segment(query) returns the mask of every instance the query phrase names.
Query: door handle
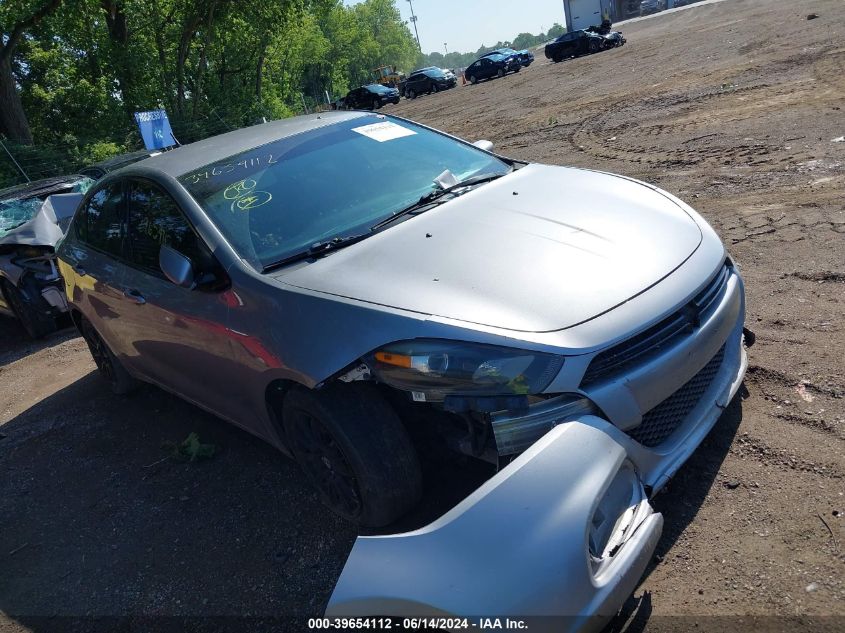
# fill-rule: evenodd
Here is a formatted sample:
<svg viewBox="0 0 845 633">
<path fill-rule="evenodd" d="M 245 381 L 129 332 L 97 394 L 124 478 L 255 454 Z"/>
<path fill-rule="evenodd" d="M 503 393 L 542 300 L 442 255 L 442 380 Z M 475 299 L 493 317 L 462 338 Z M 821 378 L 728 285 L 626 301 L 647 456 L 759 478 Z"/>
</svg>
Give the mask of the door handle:
<svg viewBox="0 0 845 633">
<path fill-rule="evenodd" d="M 142 305 L 146 303 L 146 299 L 137 290 L 131 289 L 124 289 L 123 294 L 124 297 L 135 304 Z"/>
</svg>

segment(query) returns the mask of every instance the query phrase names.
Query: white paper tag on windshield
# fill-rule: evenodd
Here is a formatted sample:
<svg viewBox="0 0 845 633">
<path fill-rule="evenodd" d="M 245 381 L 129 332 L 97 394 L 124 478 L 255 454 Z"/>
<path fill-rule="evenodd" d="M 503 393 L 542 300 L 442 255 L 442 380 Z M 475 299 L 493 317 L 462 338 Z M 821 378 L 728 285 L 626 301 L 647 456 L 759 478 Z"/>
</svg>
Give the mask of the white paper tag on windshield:
<svg viewBox="0 0 845 633">
<path fill-rule="evenodd" d="M 393 140 L 399 138 L 417 134 L 413 131 L 389 121 L 385 121 L 377 123 L 351 129 L 353 131 L 379 142 L 383 142 Z"/>
</svg>

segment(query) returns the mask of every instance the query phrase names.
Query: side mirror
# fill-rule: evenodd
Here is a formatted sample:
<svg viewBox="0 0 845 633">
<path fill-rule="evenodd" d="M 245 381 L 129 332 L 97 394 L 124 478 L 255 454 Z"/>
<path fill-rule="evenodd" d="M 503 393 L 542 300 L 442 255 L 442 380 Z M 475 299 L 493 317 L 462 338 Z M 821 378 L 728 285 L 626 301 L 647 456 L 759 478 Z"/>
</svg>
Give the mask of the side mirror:
<svg viewBox="0 0 845 633">
<path fill-rule="evenodd" d="M 494 148 L 494 144 L 488 140 L 479 140 L 475 142 L 474 141 L 473 145 L 478 148 L 488 152 L 492 152 Z"/>
<path fill-rule="evenodd" d="M 176 250 L 166 245 L 161 245 L 159 255 L 159 265 L 166 278 L 176 285 L 191 290 L 195 288 L 196 284 L 196 276 L 191 260 Z"/>
</svg>

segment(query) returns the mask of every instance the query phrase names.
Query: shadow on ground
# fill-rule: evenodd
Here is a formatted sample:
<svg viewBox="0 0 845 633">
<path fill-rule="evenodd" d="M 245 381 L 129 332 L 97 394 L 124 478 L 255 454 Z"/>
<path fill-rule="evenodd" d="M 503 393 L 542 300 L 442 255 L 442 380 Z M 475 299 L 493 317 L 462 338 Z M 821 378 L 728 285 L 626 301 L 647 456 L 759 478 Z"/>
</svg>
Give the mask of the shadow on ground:
<svg viewBox="0 0 845 633">
<path fill-rule="evenodd" d="M 321 614 L 356 534 L 322 507 L 293 463 L 259 440 L 158 389 L 147 387 L 125 400 L 108 394 L 94 371 L 3 425 L 0 452 L 0 610 L 26 625 L 28 616 L 229 615 Z M 162 444 L 181 441 L 191 432 L 198 433 L 201 441 L 214 444 L 219 451 L 212 459 L 190 463 L 176 460 Z"/>
<path fill-rule="evenodd" d="M 226 629 L 249 630 L 267 624 L 254 618 L 296 617 L 302 631 L 307 617 L 321 616 L 355 539 L 355 529 L 323 508 L 296 465 L 264 442 L 150 385 L 125 398 L 109 393 L 95 370 L 4 424 L 0 456 L 0 609 L 28 631 L 74 630 L 95 618 L 107 618 L 97 630 L 124 627 L 133 620 L 144 619 L 143 628 L 182 625 L 174 617 L 228 617 Z M 417 516 L 408 517 L 389 531 L 398 531 L 440 515 L 444 498 L 453 505 L 481 482 L 456 485 L 460 472 L 441 463 L 424 464 L 428 488 Z M 214 458 L 191 463 L 173 457 L 171 447 L 192 433 L 218 449 Z M 272 630 L 289 621 L 268 623 Z"/>
</svg>

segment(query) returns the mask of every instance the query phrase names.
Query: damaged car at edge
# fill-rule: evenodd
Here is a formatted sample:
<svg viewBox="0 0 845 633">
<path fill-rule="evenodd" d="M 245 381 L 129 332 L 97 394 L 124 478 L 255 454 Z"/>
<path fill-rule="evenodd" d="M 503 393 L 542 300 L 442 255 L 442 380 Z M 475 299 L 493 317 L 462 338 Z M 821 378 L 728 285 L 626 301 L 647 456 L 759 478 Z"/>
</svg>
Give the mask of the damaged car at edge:
<svg viewBox="0 0 845 633">
<path fill-rule="evenodd" d="M 54 331 L 59 317 L 68 311 L 63 286 L 56 263 L 55 248 L 68 226 L 83 192 L 94 182 L 83 174 L 44 179 L 0 190 L 0 309 L 4 309 L 17 318 L 31 338 L 38 339 Z"/>
<path fill-rule="evenodd" d="M 306 116 L 260 125 L 185 146 L 108 175 L 87 194 L 58 253 L 72 315 L 103 375 L 116 393 L 129 391 L 139 379 L 155 383 L 267 440 L 296 460 L 327 506 L 356 524 L 384 527 L 414 508 L 424 486 L 415 438 L 423 431 L 441 438 L 443 446 L 494 465 L 497 472 L 439 519 L 411 532 L 358 537 L 327 607 L 327 615 L 472 615 L 559 616 L 568 630 L 590 628 L 616 612 L 636 585 L 661 535 L 662 519 L 648 503 L 697 447 L 740 387 L 747 363 L 743 342 L 744 290 L 739 272 L 712 228 L 688 205 L 656 187 L 621 176 L 587 170 L 525 163 L 494 154 L 488 141 L 472 144 L 398 117 L 350 111 Z M 508 575 L 508 594 L 500 592 L 500 574 Z"/>
</svg>

